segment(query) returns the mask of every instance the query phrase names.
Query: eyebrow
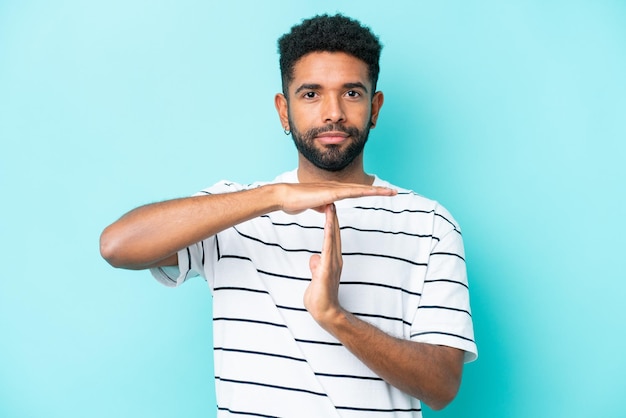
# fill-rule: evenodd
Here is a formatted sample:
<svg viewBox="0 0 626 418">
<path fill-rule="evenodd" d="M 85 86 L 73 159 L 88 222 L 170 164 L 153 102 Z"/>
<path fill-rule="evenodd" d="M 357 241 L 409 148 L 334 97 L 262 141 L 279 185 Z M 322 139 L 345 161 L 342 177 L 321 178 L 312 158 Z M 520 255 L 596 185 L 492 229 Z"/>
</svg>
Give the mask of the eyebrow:
<svg viewBox="0 0 626 418">
<path fill-rule="evenodd" d="M 321 84 L 310 83 L 306 83 L 301 85 L 295 90 L 295 94 L 296 94 L 304 90 L 318 90 L 322 88 Z M 349 89 L 353 89 L 358 88 L 364 90 L 365 93 L 368 93 L 368 90 L 364 84 L 360 82 L 353 82 L 349 83 L 345 83 L 342 87 Z"/>
</svg>

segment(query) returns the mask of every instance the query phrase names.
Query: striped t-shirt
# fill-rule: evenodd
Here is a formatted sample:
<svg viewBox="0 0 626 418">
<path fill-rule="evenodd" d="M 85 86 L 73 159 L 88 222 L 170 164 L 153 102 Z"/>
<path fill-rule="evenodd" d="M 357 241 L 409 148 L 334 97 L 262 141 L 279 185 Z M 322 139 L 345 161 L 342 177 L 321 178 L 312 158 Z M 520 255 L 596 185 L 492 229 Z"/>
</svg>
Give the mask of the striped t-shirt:
<svg viewBox="0 0 626 418">
<path fill-rule="evenodd" d="M 307 418 L 332 417 L 422 417 L 420 402 L 383 381 L 314 321 L 303 305 L 303 294 L 310 281 L 309 258 L 321 250 L 325 215 L 311 209 L 296 215 L 275 211 L 235 226 L 179 252 L 179 267 L 152 269 L 153 275 L 166 285 L 175 286 L 196 275 L 204 277 L 212 290 L 215 380 L 218 416 Z M 465 351 L 465 361 L 473 361 L 477 355 L 471 316 L 463 246 L 459 226 L 442 206 L 411 191 L 397 188 L 398 194 L 393 197 L 363 197 L 335 202 L 340 223 L 343 264 L 339 294 L 340 303 L 347 310 L 391 335 L 419 342 L 455 347 Z M 243 185 L 223 181 L 205 190 L 201 194 L 227 193 L 257 187 L 263 184 Z M 278 177 L 273 182 L 296 183 L 298 175 L 293 170 Z M 376 177 L 374 185 L 394 187 Z"/>
</svg>

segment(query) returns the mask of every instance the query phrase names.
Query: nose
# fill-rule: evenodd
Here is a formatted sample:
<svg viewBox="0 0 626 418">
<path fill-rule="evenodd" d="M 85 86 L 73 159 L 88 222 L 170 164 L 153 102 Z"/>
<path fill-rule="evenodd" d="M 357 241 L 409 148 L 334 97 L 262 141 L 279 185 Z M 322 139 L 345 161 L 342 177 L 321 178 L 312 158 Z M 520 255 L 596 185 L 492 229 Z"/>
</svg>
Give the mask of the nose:
<svg viewBox="0 0 626 418">
<path fill-rule="evenodd" d="M 337 123 L 345 121 L 345 114 L 344 110 L 343 105 L 340 98 L 331 95 L 326 97 L 323 102 L 322 116 L 324 123 Z"/>
</svg>

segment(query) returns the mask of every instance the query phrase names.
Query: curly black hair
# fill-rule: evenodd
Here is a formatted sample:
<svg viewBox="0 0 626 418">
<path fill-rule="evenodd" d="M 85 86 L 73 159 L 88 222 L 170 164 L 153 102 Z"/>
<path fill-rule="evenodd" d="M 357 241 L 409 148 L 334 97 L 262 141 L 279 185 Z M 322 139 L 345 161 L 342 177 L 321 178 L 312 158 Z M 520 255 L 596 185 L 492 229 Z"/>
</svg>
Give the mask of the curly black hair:
<svg viewBox="0 0 626 418">
<path fill-rule="evenodd" d="M 320 51 L 335 52 L 343 52 L 353 56 L 365 62 L 368 67 L 369 75 L 373 87 L 372 91 L 376 91 L 376 86 L 380 69 L 379 62 L 382 46 L 378 38 L 368 27 L 364 26 L 358 21 L 340 14 L 331 16 L 324 14 L 303 20 L 300 24 L 293 26 L 289 32 L 281 36 L 278 40 L 278 50 L 283 92 L 286 96 L 288 85 L 293 79 L 294 66 L 299 59 L 308 53 Z"/>
</svg>

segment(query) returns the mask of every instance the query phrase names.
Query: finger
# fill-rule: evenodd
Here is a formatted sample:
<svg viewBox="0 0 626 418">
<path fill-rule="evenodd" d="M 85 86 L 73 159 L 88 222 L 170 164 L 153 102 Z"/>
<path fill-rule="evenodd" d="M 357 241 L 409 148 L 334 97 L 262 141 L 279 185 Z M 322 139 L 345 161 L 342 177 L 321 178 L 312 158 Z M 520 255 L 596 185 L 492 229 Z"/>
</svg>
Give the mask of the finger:
<svg viewBox="0 0 626 418">
<path fill-rule="evenodd" d="M 325 220 L 323 240 L 320 254 L 315 254 L 310 257 L 309 264 L 310 269 L 314 276 L 320 269 L 327 268 L 330 254 L 332 254 L 333 242 L 333 225 L 331 204 L 327 204 L 319 208 L 319 211 L 325 213 L 326 217 Z"/>
<path fill-rule="evenodd" d="M 315 254 L 311 256 L 309 262 L 309 266 L 312 273 L 315 273 L 318 268 L 319 267 L 321 258 L 319 254 Z"/>
<path fill-rule="evenodd" d="M 397 190 L 386 187 L 378 186 L 349 185 L 348 185 L 343 185 L 345 186 L 342 190 L 337 192 L 342 196 L 338 200 L 346 198 L 356 197 L 373 196 L 393 196 L 397 194 Z"/>
<path fill-rule="evenodd" d="M 331 203 L 326 205 L 325 212 L 326 218 L 324 232 L 324 240 L 322 248 L 322 254 L 326 256 L 327 262 L 332 254 L 335 247 L 336 231 L 337 220 L 335 210 L 335 205 Z"/>
<path fill-rule="evenodd" d="M 327 189 L 328 195 L 321 197 L 325 200 L 323 204 L 311 207 L 311 209 L 321 213 L 325 213 L 328 205 L 334 202 L 350 198 L 355 198 L 373 196 L 393 196 L 397 194 L 396 190 L 384 187 L 355 185 L 340 185 L 339 189 Z"/>
<path fill-rule="evenodd" d="M 324 232 L 324 241 L 322 251 L 322 262 L 324 263 L 324 267 L 329 271 L 340 271 L 342 263 L 340 228 L 336 212 L 336 207 L 333 203 L 327 206 L 326 213 L 326 222 Z"/>
<path fill-rule="evenodd" d="M 320 213 L 325 213 L 326 211 L 326 206 L 328 205 L 321 205 L 323 206 L 319 206 L 311 208 L 311 209 Z"/>
<path fill-rule="evenodd" d="M 341 256 L 341 244 L 340 227 L 336 211 L 336 205 L 332 203 L 330 209 L 331 213 L 330 214 L 332 227 L 333 245 L 334 254 L 340 256 Z"/>
</svg>

